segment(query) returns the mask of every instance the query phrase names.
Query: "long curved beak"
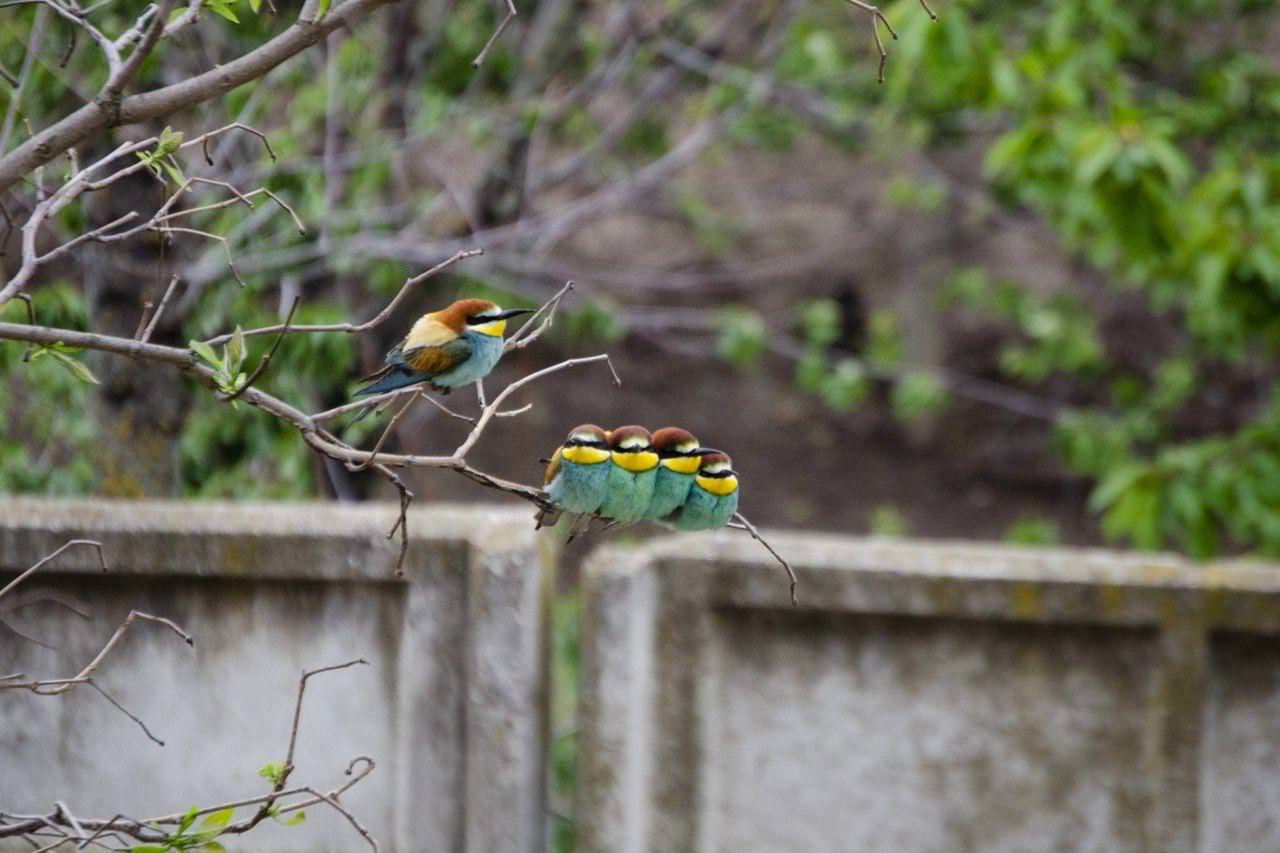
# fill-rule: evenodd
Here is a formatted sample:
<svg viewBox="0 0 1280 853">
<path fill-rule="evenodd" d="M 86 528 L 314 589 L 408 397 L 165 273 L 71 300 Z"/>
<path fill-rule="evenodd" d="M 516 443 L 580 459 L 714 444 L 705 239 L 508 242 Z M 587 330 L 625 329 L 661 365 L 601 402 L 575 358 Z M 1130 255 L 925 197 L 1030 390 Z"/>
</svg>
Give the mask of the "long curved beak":
<svg viewBox="0 0 1280 853">
<path fill-rule="evenodd" d="M 718 453 L 722 453 L 724 452 L 714 448 L 704 447 L 700 447 L 694 451 L 694 455 L 699 456 L 703 456 Z"/>
<path fill-rule="evenodd" d="M 516 308 L 503 311 L 493 315 L 486 315 L 485 321 L 496 321 L 503 320 L 522 315 L 533 313 L 534 309 L 524 308 Z"/>
</svg>

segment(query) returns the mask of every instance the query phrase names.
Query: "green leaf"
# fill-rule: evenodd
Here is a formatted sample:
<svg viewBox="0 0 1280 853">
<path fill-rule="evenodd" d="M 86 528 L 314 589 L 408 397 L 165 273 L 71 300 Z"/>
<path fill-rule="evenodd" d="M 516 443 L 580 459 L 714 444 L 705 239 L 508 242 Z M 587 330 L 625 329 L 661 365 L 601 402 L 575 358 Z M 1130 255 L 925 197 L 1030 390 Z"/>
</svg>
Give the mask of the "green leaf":
<svg viewBox="0 0 1280 853">
<path fill-rule="evenodd" d="M 261 0 L 249 0 L 249 5 L 252 12 L 256 14 L 260 12 L 261 4 Z"/>
<path fill-rule="evenodd" d="M 212 853 L 225 853 L 226 848 L 219 842 L 210 840 L 205 843 L 202 848 L 205 851 L 209 851 Z"/>
<path fill-rule="evenodd" d="M 216 828 L 220 829 L 228 824 L 234 815 L 234 808 L 227 808 L 211 813 L 205 816 L 201 823 L 201 829 L 212 828 Z"/>
<path fill-rule="evenodd" d="M 199 811 L 198 807 L 193 805 L 183 817 L 178 825 L 177 835 L 181 835 L 194 823 Z"/>
<path fill-rule="evenodd" d="M 947 394 L 940 381 L 929 373 L 908 373 L 892 387 L 891 400 L 895 415 L 902 420 L 912 421 L 940 411 L 947 402 Z"/>
<path fill-rule="evenodd" d="M 284 770 L 283 764 L 272 761 L 262 766 L 258 771 L 258 775 L 270 781 L 273 785 L 278 783 L 283 774 Z"/>
<path fill-rule="evenodd" d="M 299 810 L 284 818 L 277 816 L 275 818 L 276 822 L 286 826 L 296 826 L 302 824 L 306 819 L 306 814 L 304 810 Z"/>
<path fill-rule="evenodd" d="M 237 325 L 226 347 L 226 362 L 229 372 L 239 371 L 246 358 L 246 348 L 244 335 L 241 327 Z"/>
<path fill-rule="evenodd" d="M 56 350 L 49 350 L 49 354 L 69 371 L 79 380 L 88 384 L 99 384 L 99 382 L 90 370 L 84 363 Z"/>
<path fill-rule="evenodd" d="M 848 411 L 862 403 L 870 393 L 870 384 L 864 366 L 856 359 L 847 358 L 839 361 L 829 375 L 823 380 L 821 392 L 825 403 L 831 408 L 837 411 Z"/>
<path fill-rule="evenodd" d="M 146 845 L 139 845 L 129 848 L 130 853 L 168 853 L 172 848 L 168 845 L 144 844 Z"/>
<path fill-rule="evenodd" d="M 222 368 L 222 361 L 213 349 L 208 344 L 193 339 L 189 341 L 189 348 L 203 359 L 210 365 L 216 368 Z"/>
<path fill-rule="evenodd" d="M 323 20 L 330 6 L 330 0 L 320 0 L 317 13 L 317 21 Z"/>
<path fill-rule="evenodd" d="M 178 150 L 184 140 L 184 134 L 181 132 L 173 131 L 170 127 L 166 126 L 161 133 L 156 148 L 152 154 L 153 158 L 158 159 L 169 155 Z"/>
<path fill-rule="evenodd" d="M 161 161 L 160 165 L 169 176 L 171 180 L 180 185 L 186 183 L 186 178 L 179 165 L 171 157 Z"/>
<path fill-rule="evenodd" d="M 838 341 L 841 331 L 841 320 L 839 307 L 833 299 L 820 299 L 806 303 L 800 307 L 797 313 L 806 340 L 815 347 L 827 347 Z"/>
<path fill-rule="evenodd" d="M 1114 469 L 1103 478 L 1089 497 L 1088 506 L 1092 511 L 1097 512 L 1109 508 L 1142 477 L 1147 473 L 1147 466 L 1140 464 L 1134 463 Z"/>
<path fill-rule="evenodd" d="M 717 350 L 721 357 L 740 367 L 748 367 L 758 360 L 763 353 L 766 342 L 766 329 L 762 317 L 756 312 L 743 309 L 733 309 L 724 313 L 721 318 L 722 325 L 717 343 Z"/>
<path fill-rule="evenodd" d="M 235 0 L 205 0 L 204 6 L 220 16 L 233 23 L 239 23 L 239 20 L 231 7 Z"/>
</svg>

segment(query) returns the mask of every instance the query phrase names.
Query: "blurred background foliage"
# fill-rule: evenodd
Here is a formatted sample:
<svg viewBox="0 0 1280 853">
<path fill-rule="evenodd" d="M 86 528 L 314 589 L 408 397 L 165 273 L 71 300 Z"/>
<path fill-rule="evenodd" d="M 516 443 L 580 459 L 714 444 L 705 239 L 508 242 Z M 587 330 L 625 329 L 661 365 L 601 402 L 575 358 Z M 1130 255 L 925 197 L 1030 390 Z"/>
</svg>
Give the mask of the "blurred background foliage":
<svg viewBox="0 0 1280 853">
<path fill-rule="evenodd" d="M 572 277 L 580 287 L 548 341 L 503 368 L 513 372 L 605 346 L 618 353 L 628 388 L 613 398 L 602 379 L 565 380 L 527 420 L 496 437 L 485 463 L 532 483 L 538 457 L 577 421 L 682 419 L 738 454 L 757 522 L 869 530 L 885 536 L 971 534 L 1036 545 L 1103 539 L 1206 556 L 1226 551 L 1280 555 L 1280 410 L 1274 366 L 1280 331 L 1280 21 L 1270 0 L 1064 0 L 1030 3 L 936 0 L 936 22 L 913 0 L 885 7 L 896 32 L 881 86 L 867 16 L 843 3 L 703 0 L 652 5 L 544 0 L 520 5 L 521 16 L 478 71 L 471 64 L 495 22 L 492 3 L 405 3 L 209 106 L 168 120 L 189 135 L 237 119 L 268 132 L 276 161 L 251 137 L 227 137 L 214 146 L 213 167 L 191 156 L 184 171 L 279 193 L 309 226 L 304 235 L 270 202 L 194 215 L 198 229 L 226 236 L 243 288 L 232 278 L 222 244 L 192 237 L 86 249 L 33 288 L 39 323 L 126 333 L 175 272 L 184 283 L 155 337 L 172 344 L 272 322 L 301 293 L 300 323 L 370 318 L 408 277 L 465 245 L 487 250 L 437 281 L 375 335 L 296 335 L 285 342 L 263 386 L 307 411 L 340 404 L 412 315 L 464 293 L 535 305 Z M 27 362 L 19 345 L 0 347 L 0 491 L 249 498 L 367 497 L 374 484 L 319 462 L 288 429 L 249 407 L 229 408 L 171 378 L 89 358 L 95 384 L 54 356 Z M 197 41 L 160 51 L 141 72 L 148 84 L 165 83 L 260 42 L 284 25 L 266 10 L 229 0 L 211 6 Z M 52 23 L 19 114 L 37 128 L 73 108 L 103 77 L 96 55 L 82 44 L 60 65 L 69 34 Z M 66 209 L 58 224 L 64 237 L 128 208 L 159 205 L 175 182 L 161 175 Z M 26 5 L 0 11 L 0 67 L 18 69 L 40 10 Z M 400 445 L 423 451 L 458 427 L 425 410 L 395 435 Z M 124 0 L 103 10 L 102 29 L 122 30 L 142 5 Z M 432 479 L 427 498 L 452 497 L 454 487 Z M 2 319 L 24 322 L 25 306 L 13 304 Z M 249 365 L 269 343 L 251 338 Z M 0 113 L 13 90 L 0 84 Z"/>
</svg>

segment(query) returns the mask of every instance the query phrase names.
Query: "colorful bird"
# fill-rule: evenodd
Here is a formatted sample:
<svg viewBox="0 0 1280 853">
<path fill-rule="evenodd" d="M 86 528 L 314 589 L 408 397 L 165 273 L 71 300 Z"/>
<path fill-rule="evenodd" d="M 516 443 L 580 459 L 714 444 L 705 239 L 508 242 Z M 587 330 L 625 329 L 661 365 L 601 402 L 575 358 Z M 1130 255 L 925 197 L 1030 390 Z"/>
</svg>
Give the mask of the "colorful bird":
<svg viewBox="0 0 1280 853">
<path fill-rule="evenodd" d="M 544 481 L 549 500 L 557 506 L 557 511 L 541 510 L 537 516 L 537 527 L 548 526 L 556 523 L 561 511 L 585 514 L 596 513 L 605 497 L 611 456 L 608 433 L 597 425 L 585 424 L 574 428 L 563 443 L 554 453 L 547 467 Z"/>
<path fill-rule="evenodd" d="M 652 442 L 660 460 L 655 481 L 654 493 L 643 517 L 653 520 L 664 518 L 674 512 L 684 503 L 699 468 L 700 459 L 703 454 L 711 451 L 700 447 L 699 440 L 686 430 L 675 427 L 667 427 L 655 431 L 652 436 Z"/>
<path fill-rule="evenodd" d="M 480 299 L 464 299 L 456 301 L 443 310 L 425 314 L 411 328 L 407 336 L 386 355 L 384 367 L 364 380 L 373 382 L 356 392 L 356 396 L 372 395 L 426 382 L 434 390 L 445 394 L 452 388 L 478 381 L 491 371 L 503 354 L 506 322 L 509 318 L 532 312 L 532 309 L 502 309 L 491 301 Z"/>
<path fill-rule="evenodd" d="M 737 511 L 739 497 L 738 480 L 729 455 L 719 451 L 711 451 L 701 456 L 699 469 L 684 504 L 674 513 L 663 521 L 678 530 L 690 531 L 711 529 L 726 526 Z"/>
<path fill-rule="evenodd" d="M 602 517 L 621 523 L 635 523 L 643 518 L 651 500 L 656 480 L 659 457 L 654 450 L 650 433 L 642 426 L 624 426 L 610 431 L 611 462 L 607 477 L 605 498 L 596 513 Z"/>
</svg>

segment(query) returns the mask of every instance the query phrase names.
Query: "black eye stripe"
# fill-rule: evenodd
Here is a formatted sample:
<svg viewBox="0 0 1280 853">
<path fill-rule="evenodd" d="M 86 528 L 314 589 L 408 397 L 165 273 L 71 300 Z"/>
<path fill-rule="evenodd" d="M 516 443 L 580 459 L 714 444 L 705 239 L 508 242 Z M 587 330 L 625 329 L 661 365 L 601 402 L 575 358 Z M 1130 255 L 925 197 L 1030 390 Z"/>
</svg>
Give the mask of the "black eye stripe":
<svg viewBox="0 0 1280 853">
<path fill-rule="evenodd" d="M 572 438 L 565 442 L 565 447 L 591 447 L 603 449 L 607 448 L 606 443 L 602 440 L 595 439 L 591 440 L 587 440 Z"/>
<path fill-rule="evenodd" d="M 717 472 L 712 472 L 700 471 L 698 475 L 706 478 L 719 479 L 723 478 L 736 477 L 736 473 L 730 469 Z"/>
</svg>

